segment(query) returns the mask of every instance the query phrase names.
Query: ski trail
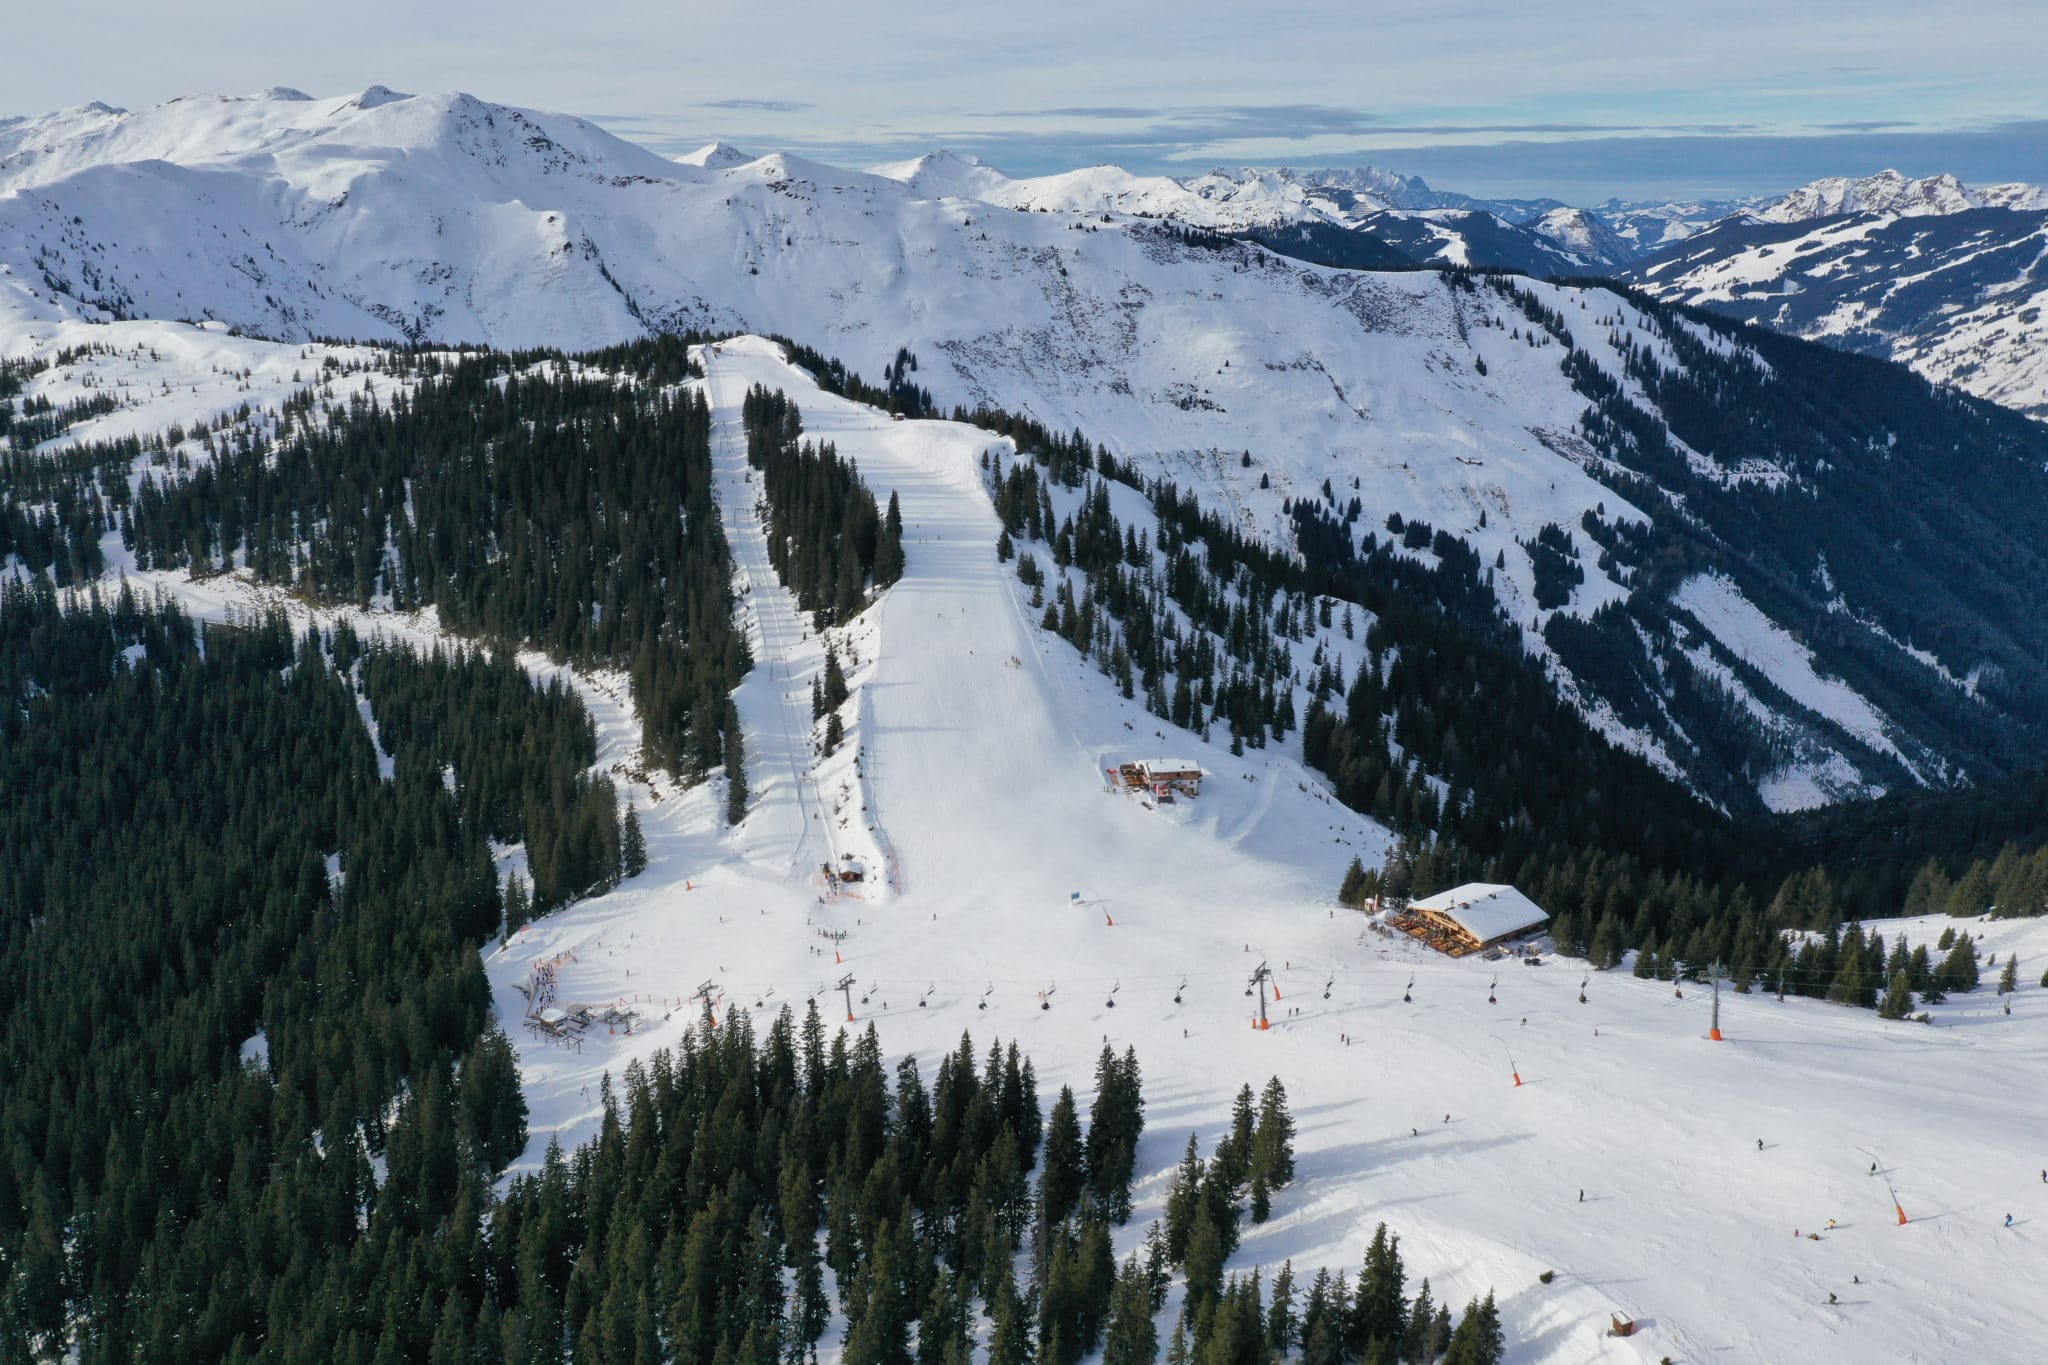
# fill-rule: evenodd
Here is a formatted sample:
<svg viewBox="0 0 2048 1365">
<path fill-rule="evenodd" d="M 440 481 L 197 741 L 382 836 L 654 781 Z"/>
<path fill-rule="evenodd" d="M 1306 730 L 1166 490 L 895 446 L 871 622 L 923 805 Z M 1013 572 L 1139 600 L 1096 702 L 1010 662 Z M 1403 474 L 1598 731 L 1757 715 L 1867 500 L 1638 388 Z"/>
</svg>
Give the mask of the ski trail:
<svg viewBox="0 0 2048 1365">
<path fill-rule="evenodd" d="M 836 864 L 836 851 L 811 763 L 808 679 L 822 659 L 822 644 L 806 628 L 798 603 L 773 570 L 746 450 L 742 419 L 743 381 L 723 373 L 714 347 L 695 352 L 706 370 L 705 388 L 713 410 L 712 455 L 717 500 L 741 590 L 755 667 L 733 695 L 745 737 L 750 803 L 740 855 L 761 867 L 807 880 L 821 864 Z"/>
<path fill-rule="evenodd" d="M 873 822 L 872 827 L 878 849 L 882 856 L 887 886 L 893 895 L 901 896 L 906 888 L 902 862 L 882 822 L 880 800 L 876 787 L 875 770 L 881 747 L 868 742 L 868 737 L 876 733 L 871 696 L 865 687 L 857 687 L 855 693 L 858 732 L 864 749 L 858 771 L 861 799 Z"/>
</svg>

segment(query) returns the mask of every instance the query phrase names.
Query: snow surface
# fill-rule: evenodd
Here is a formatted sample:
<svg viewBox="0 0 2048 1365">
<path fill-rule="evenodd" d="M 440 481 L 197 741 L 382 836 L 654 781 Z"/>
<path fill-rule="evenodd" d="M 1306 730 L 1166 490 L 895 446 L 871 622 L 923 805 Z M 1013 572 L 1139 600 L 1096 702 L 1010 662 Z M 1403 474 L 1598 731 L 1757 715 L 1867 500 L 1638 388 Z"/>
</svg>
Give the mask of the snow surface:
<svg viewBox="0 0 2048 1365">
<path fill-rule="evenodd" d="M 1672 599 L 1741 660 L 1757 668 L 1775 685 L 1812 713 L 1834 723 L 1871 748 L 1897 759 L 1911 771 L 1919 771 L 1892 740 L 1886 718 L 1844 681 L 1819 674 L 1809 650 L 1745 598 L 1733 582 L 1720 574 L 1697 574 L 1683 582 Z"/>
<path fill-rule="evenodd" d="M 1985 992 L 1938 1007 L 1938 1026 L 1880 1023 L 1872 1013 L 1753 995 L 1723 997 L 1724 1045 L 1705 1042 L 1707 993 L 1610 973 L 1580 989 L 1581 967 L 1445 960 L 1330 903 L 1336 876 L 1354 852 L 1375 859 L 1386 838 L 1284 757 L 1203 751 L 1213 774 L 1197 800 L 1159 809 L 1102 790 L 1106 761 L 1189 744 L 1027 620 L 1016 580 L 992 553 L 997 524 L 979 476 L 979 454 L 1006 444 L 953 423 L 897 422 L 813 390 L 765 343 L 735 340 L 705 355 L 724 498 L 746 485 L 732 464 L 739 395 L 761 381 L 798 399 L 807 430 L 856 460 L 879 496 L 900 495 L 907 532 L 906 577 L 850 628 L 865 808 L 851 825 L 888 841 L 903 875 L 884 903 L 822 899 L 807 864 L 822 848 L 802 800 L 809 747 L 773 742 L 789 697 L 806 696 L 818 640 L 768 625 L 741 701 L 757 803 L 731 832 L 709 787 L 641 808 L 654 862 L 645 876 L 530 925 L 487 961 L 498 1011 L 518 1043 L 534 1115 L 528 1169 L 554 1133 L 570 1143 L 594 1131 L 600 1077 L 679 1039 L 709 981 L 714 1015 L 819 1001 L 829 1020 L 844 1013 L 834 982 L 851 973 L 856 1024 L 876 1023 L 886 1051 L 931 1062 L 966 1030 L 1019 1041 L 1038 1063 L 1043 1094 L 1072 1083 L 1085 1101 L 1100 1043 L 1138 1048 L 1149 1106 L 1131 1244 L 1160 1210 L 1168 1175 L 1189 1130 L 1213 1146 L 1237 1084 L 1282 1076 L 1300 1127 L 1298 1177 L 1232 1263 L 1355 1266 L 1377 1220 L 1400 1231 L 1410 1273 L 1453 1302 L 1494 1289 L 1516 1361 L 2030 1359 L 2037 1285 L 2048 1266 L 2038 1113 L 2008 1083 L 2047 1061 L 2048 994 L 2029 983 L 2004 1019 Z M 563 998 L 639 1010 L 632 1033 L 595 1028 L 578 1052 L 521 1030 L 518 985 L 538 960 L 558 959 Z M 2048 958 L 2042 924 L 1981 925 L 1989 948 Z M 1277 973 L 1272 1030 L 1252 1031 L 1245 978 L 1263 960 Z M 1897 1228 L 1884 1184 L 1866 1175 L 1872 1145 L 1914 1220 Z M 748 582 L 749 613 L 773 621 L 777 585 Z M 1611 1312 L 1645 1323 L 1627 1342 L 1602 1336 Z M 745 567 L 748 514 L 726 505 Z M 1836 1218 L 1819 1244 L 1792 1237 Z"/>
</svg>

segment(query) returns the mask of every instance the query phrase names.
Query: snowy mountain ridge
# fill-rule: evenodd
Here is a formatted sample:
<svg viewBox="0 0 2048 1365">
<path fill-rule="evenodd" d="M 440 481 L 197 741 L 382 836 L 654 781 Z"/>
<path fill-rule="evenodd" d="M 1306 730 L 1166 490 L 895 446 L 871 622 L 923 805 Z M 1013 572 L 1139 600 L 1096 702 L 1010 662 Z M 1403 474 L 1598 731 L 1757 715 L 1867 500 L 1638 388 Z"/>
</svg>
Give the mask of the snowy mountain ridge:
<svg viewBox="0 0 2048 1365">
<path fill-rule="evenodd" d="M 1981 676 L 2026 689 L 2034 650 L 2023 604 L 1975 599 L 1901 605 L 1884 572 L 1893 557 L 1755 525 L 1837 485 L 1860 499 L 1896 476 L 1861 453 L 1881 439 L 1832 433 L 1836 457 L 1716 437 L 1662 415 L 1649 369 L 1763 388 L 1795 362 L 1601 291 L 1316 267 L 1242 243 L 1196 240 L 1129 207 L 1198 195 L 1183 185 L 1101 169 L 1015 182 L 963 157 L 927 157 L 877 173 L 706 149 L 701 166 L 655 156 L 584 122 L 447 95 L 404 97 L 378 87 L 348 99 L 196 98 L 131 115 L 75 112 L 8 129 L 0 172 L 0 354 L 51 357 L 120 319 L 195 319 L 294 344 L 328 336 L 584 349 L 664 330 L 793 336 L 873 377 L 906 349 L 941 407 L 993 405 L 1105 444 L 1146 477 L 1171 479 L 1249 533 L 1282 547 L 1295 542 L 1297 501 L 1343 516 L 1354 546 L 1400 522 L 1426 528 L 1401 554 L 1435 567 L 1434 531 L 1468 548 L 1508 629 L 1606 735 L 1727 801 L 1746 788 L 1777 805 L 1807 804 L 1975 769 L 1956 739 L 1999 691 L 1962 692 L 1952 679 Z M 1743 716 L 1744 756 L 1704 745 L 1701 720 L 1658 698 L 1672 670 L 1715 681 L 1697 704 Z M 1740 607 L 1700 623 L 1656 566 L 1667 552 L 1723 575 Z M 1839 600 L 1845 633 L 1816 656 L 1786 631 Z M 2019 516 L 2041 467 L 2016 457 L 1994 516 Z M 1670 613 L 1638 644 L 1616 612 L 1634 600 Z M 32 381 L 53 401 L 84 393 L 74 365 Z M 1631 410 L 1669 441 L 1674 464 L 1641 450 Z M 1435 233 L 1466 210 L 1427 209 L 1402 218 L 1412 231 Z M 1851 707 L 1806 682 L 1850 671 Z M 1654 548 L 1662 537 L 1701 538 L 1703 549 Z M 1844 515 L 1834 534 L 1861 538 L 1860 520 Z M 2028 725 L 2032 702 L 1998 702 Z M 86 420 L 79 437 L 133 415 Z M 1260 192 L 1292 193 L 1277 172 Z"/>
<path fill-rule="evenodd" d="M 1862 213 L 1907 216 L 1942 215 L 1989 207 L 2023 210 L 2048 208 L 2048 187 L 2015 182 L 1972 190 L 1950 173 L 1915 179 L 1889 168 L 1866 177 L 1831 177 L 1811 182 L 1754 213 L 1761 222 L 1790 223 L 1837 215 Z"/>
<path fill-rule="evenodd" d="M 2048 200 L 2048 192 L 2019 185 L 1996 206 L 1990 193 L 1967 192 L 1969 199 L 1913 192 L 1884 199 L 1886 209 L 1786 217 L 1736 216 L 1625 267 L 1618 277 L 1661 299 L 1701 306 L 1794 335 L 1904 363 L 1925 377 L 2038 417 L 2048 417 L 2048 346 L 2036 322 L 2048 300 L 2048 207 L 2017 207 Z M 1845 189 L 1806 205 L 1862 203 L 1858 192 Z"/>
</svg>

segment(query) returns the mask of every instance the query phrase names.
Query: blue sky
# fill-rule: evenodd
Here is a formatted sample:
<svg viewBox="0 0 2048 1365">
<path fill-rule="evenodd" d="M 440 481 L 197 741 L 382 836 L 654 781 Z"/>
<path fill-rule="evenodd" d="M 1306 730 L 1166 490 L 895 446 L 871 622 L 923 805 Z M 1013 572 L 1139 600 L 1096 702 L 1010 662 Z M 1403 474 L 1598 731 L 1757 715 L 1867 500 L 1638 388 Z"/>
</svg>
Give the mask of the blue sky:
<svg viewBox="0 0 2048 1365">
<path fill-rule="evenodd" d="M 326 95 L 380 82 L 402 90 L 462 89 L 498 101 L 582 114 L 664 152 L 719 137 L 755 151 L 788 150 L 855 165 L 950 145 L 1020 175 L 1110 160 L 1137 169 L 1191 174 L 1218 164 L 1387 165 L 1472 194 L 1554 195 L 1581 203 L 1618 195 L 1741 195 L 1781 189 L 1824 174 L 1953 170 L 1969 181 L 2048 180 L 2048 4 L 2041 0 L 1694 0 L 1548 0 L 1292 0 L 1263 7 L 1198 0 L 898 0 L 888 5 L 761 0 L 424 0 L 307 4 L 292 0 L 110 0 L 90 6 L 46 6 L 8 22 L 17 55 L 0 90 L 1 113 L 28 113 L 98 99 L 132 107 L 181 94 L 289 85 Z"/>
</svg>

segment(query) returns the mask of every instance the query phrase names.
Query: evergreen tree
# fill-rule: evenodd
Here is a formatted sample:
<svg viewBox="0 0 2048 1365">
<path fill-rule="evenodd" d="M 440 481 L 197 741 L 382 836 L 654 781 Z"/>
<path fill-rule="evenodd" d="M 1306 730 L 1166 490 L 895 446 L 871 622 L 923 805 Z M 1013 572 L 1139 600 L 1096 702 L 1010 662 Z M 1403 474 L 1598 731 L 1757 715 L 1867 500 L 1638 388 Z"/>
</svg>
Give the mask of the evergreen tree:
<svg viewBox="0 0 2048 1365">
<path fill-rule="evenodd" d="M 745 818 L 748 800 L 748 789 L 744 761 L 744 745 L 737 708 L 732 707 L 724 733 L 723 751 L 727 780 L 726 816 L 728 824 L 735 825 Z"/>
<path fill-rule="evenodd" d="M 824 702 L 827 710 L 835 710 L 846 702 L 850 694 L 836 649 L 828 645 L 826 652 L 823 691 Z"/>
<path fill-rule="evenodd" d="M 640 875 L 647 868 L 647 851 L 636 808 L 629 803 L 623 823 L 621 838 L 621 868 L 626 878 Z"/>
<path fill-rule="evenodd" d="M 1845 942 L 1834 978 L 1828 992 L 1828 998 L 1837 1003 L 1856 1005 L 1868 1008 L 1873 1002 L 1874 993 L 1865 960 L 1865 951 L 1861 935 L 1852 932 Z"/>
<path fill-rule="evenodd" d="M 1352 1355 L 1363 1359 L 1376 1343 L 1399 1344 L 1407 1328 L 1408 1308 L 1404 1293 L 1404 1274 L 1399 1253 L 1399 1239 L 1379 1223 L 1367 1251 L 1348 1326 L 1347 1339 Z"/>
<path fill-rule="evenodd" d="M 1293 1142 L 1295 1127 L 1287 1106 L 1285 1087 L 1277 1076 L 1272 1076 L 1262 1091 L 1256 1130 L 1252 1145 L 1252 1164 L 1255 1172 L 1263 1175 L 1270 1188 L 1283 1188 L 1292 1181 L 1294 1174 Z"/>
<path fill-rule="evenodd" d="M 1018 1299 L 1013 1278 L 1005 1265 L 996 1276 L 997 1293 L 988 1303 L 993 1326 L 989 1344 L 987 1365 L 1030 1365 L 1034 1356 L 1027 1309 Z"/>
<path fill-rule="evenodd" d="M 1188 1302 L 1199 1310 L 1221 1291 L 1224 1264 L 1228 1254 L 1222 1233 L 1206 1202 L 1195 1212 L 1184 1263 Z"/>
<path fill-rule="evenodd" d="M 1447 1337 L 1438 1330 L 1437 1311 L 1426 1276 L 1421 1282 L 1411 1310 L 1402 1346 L 1402 1359 L 1420 1365 L 1432 1365 L 1447 1347 Z"/>
<path fill-rule="evenodd" d="M 1254 1097 L 1250 1084 L 1243 1084 L 1233 1102 L 1231 1128 L 1218 1145 L 1212 1168 L 1216 1176 L 1228 1190 L 1235 1192 L 1246 1184 L 1253 1166 L 1253 1144 L 1256 1128 Z"/>
<path fill-rule="evenodd" d="M 1120 1060 L 1105 1042 L 1096 1069 L 1097 1088 L 1091 1111 L 1085 1146 L 1089 1188 L 1097 1204 L 1118 1225 L 1128 1220 L 1130 1213 L 1129 1187 L 1134 1171 L 1137 1144 L 1144 1127 L 1143 1104 L 1138 1063 L 1134 1049 L 1128 1049 Z"/>
<path fill-rule="evenodd" d="M 1191 1355 L 1187 1329 L 1187 1311 L 1184 1307 L 1176 1317 L 1166 1356 L 1166 1365 L 1189 1365 Z"/>
<path fill-rule="evenodd" d="M 1342 1365 L 1346 1357 L 1346 1324 L 1350 1314 L 1350 1299 L 1347 1281 L 1341 1271 L 1332 1281 L 1326 1269 L 1321 1269 L 1312 1283 L 1302 1322 L 1302 1365 Z"/>
<path fill-rule="evenodd" d="M 1892 975 L 1887 991 L 1877 1007 L 1880 1017 L 1890 1020 L 1904 1019 L 1912 1009 L 1913 998 L 1906 973 L 1902 970 Z"/>
<path fill-rule="evenodd" d="M 874 554 L 874 578 L 878 588 L 885 588 L 900 580 L 904 571 L 903 524 L 897 493 L 892 490 Z"/>
<path fill-rule="evenodd" d="M 1355 908 L 1361 906 L 1369 893 L 1367 889 L 1367 872 L 1360 858 L 1355 855 L 1346 870 L 1339 891 L 1340 904 Z"/>
<path fill-rule="evenodd" d="M 1498 1365 L 1504 1351 L 1504 1339 L 1491 1291 L 1483 1299 L 1470 1301 L 1455 1331 L 1450 1338 L 1444 1360 L 1446 1365 Z"/>
<path fill-rule="evenodd" d="M 1133 1253 L 1124 1263 L 1117 1277 L 1111 1303 L 1102 1365 L 1154 1365 L 1158 1355 L 1158 1342 L 1149 1276 Z"/>
<path fill-rule="evenodd" d="M 1292 1351 L 1298 1340 L 1298 1324 L 1295 1314 L 1295 1292 L 1291 1259 L 1285 1261 L 1274 1279 L 1266 1323 L 1266 1347 L 1274 1358 L 1283 1358 Z"/>
<path fill-rule="evenodd" d="M 1170 1180 L 1164 1208 L 1164 1240 L 1168 1263 L 1175 1265 L 1184 1264 L 1206 1175 L 1206 1166 L 1199 1154 L 1197 1136 L 1190 1132 L 1182 1160 Z"/>
<path fill-rule="evenodd" d="M 1967 933 L 1957 936 L 1947 955 L 1935 970 L 1935 984 L 1941 990 L 1948 993 L 1965 992 L 1975 989 L 1980 982 L 1976 946 Z"/>
<path fill-rule="evenodd" d="M 1974 860 L 1949 893 L 1946 908 L 1948 914 L 1955 917 L 1974 917 L 1984 914 L 1991 908 L 1992 894 L 1992 883 L 1988 867 L 1982 859 Z"/>
<path fill-rule="evenodd" d="M 508 877 L 503 897 L 505 920 L 505 934 L 507 938 L 532 919 L 532 908 L 525 879 L 515 871 Z"/>
<path fill-rule="evenodd" d="M 1046 1128 L 1039 1191 L 1041 1221 L 1049 1227 L 1064 1221 L 1077 1206 L 1084 1186 L 1084 1154 L 1075 1098 L 1070 1087 L 1062 1086 Z"/>
</svg>

